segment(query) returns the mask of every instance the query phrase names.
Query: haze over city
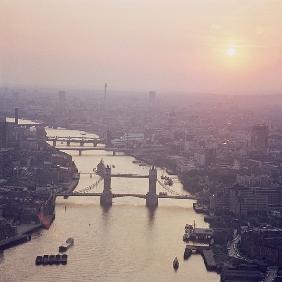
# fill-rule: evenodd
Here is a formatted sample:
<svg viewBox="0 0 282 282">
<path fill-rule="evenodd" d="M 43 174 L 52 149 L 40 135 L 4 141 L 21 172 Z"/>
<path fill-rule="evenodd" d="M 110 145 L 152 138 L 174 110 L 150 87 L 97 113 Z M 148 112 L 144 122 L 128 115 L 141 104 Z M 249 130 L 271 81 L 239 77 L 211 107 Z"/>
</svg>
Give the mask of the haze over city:
<svg viewBox="0 0 282 282">
<path fill-rule="evenodd" d="M 109 81 L 111 90 L 146 91 L 152 89 L 162 92 L 207 93 L 232 94 L 280 94 L 282 83 L 281 79 L 282 67 L 282 0 L 193 0 L 187 1 L 177 0 L 173 1 L 165 0 L 144 1 L 130 0 L 109 1 L 101 0 L 50 0 L 46 1 L 32 0 L 19 1 L 15 0 L 0 0 L 0 84 L 6 86 L 24 86 L 102 89 L 105 81 Z"/>
<path fill-rule="evenodd" d="M 76 281 L 121 282 L 185 282 L 282 282 L 282 0 L 6 0 L 0 1 L 0 282 Z"/>
</svg>

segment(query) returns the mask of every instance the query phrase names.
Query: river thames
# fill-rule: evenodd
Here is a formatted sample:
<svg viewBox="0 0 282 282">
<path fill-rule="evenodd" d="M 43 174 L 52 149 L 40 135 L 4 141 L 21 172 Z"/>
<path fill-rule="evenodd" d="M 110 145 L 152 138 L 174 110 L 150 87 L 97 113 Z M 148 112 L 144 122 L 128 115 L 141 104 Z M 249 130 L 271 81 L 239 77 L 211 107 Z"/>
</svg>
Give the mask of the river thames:
<svg viewBox="0 0 282 282">
<path fill-rule="evenodd" d="M 107 211 L 100 206 L 99 198 L 93 197 L 76 197 L 67 199 L 58 198 L 56 204 L 56 218 L 49 230 L 43 230 L 33 234 L 31 241 L 5 251 L 0 257 L 0 281 L 36 281 L 157 281 L 193 281 L 197 282 L 214 281 L 219 281 L 219 275 L 206 271 L 202 256 L 193 254 L 187 261 L 182 260 L 185 245 L 182 239 L 185 224 L 195 221 L 197 226 L 202 227 L 208 226 L 203 220 L 203 216 L 195 213 L 192 207 L 193 200 L 159 199 L 159 207 L 153 211 L 146 208 L 144 199 L 130 198 L 119 198 L 113 199 L 113 206 Z M 66 151 L 71 154 L 80 172 L 92 172 L 102 157 L 105 163 L 114 166 L 111 173 L 125 173 L 148 174 L 149 167 L 136 164 L 133 157 L 122 155 L 113 156 L 111 152 L 99 151 L 88 151 L 79 156 L 77 151 Z M 56 254 L 59 246 L 69 237 L 74 237 L 75 245 L 68 250 L 68 264 L 64 266 L 35 266 L 35 256 L 45 254 Z M 148 179 L 112 178 L 112 192 L 147 194 L 148 189 Z M 46 129 L 48 136 L 82 136 L 80 131 L 60 129 Z M 82 189 L 99 179 L 95 174 L 91 179 L 89 174 L 82 174 L 76 190 Z M 182 194 L 186 193 L 176 176 L 172 176 L 174 182 L 172 189 Z M 175 256 L 179 258 L 180 266 L 176 273 L 172 266 L 172 262 Z M 103 187 L 102 183 L 92 192 L 101 192 Z M 158 179 L 164 171 L 158 168 Z M 163 192 L 162 188 L 157 184 L 157 192 Z M 84 137 L 93 137 L 96 135 L 87 133 Z"/>
</svg>

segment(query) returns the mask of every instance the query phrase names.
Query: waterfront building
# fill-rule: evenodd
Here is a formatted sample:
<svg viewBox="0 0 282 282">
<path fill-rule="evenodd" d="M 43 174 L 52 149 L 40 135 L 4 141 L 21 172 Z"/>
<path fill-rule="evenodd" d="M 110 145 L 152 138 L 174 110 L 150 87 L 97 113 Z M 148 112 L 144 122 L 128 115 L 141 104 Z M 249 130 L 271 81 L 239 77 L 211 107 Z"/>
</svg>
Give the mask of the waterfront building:
<svg viewBox="0 0 282 282">
<path fill-rule="evenodd" d="M 3 240 L 4 240 L 15 235 L 16 234 L 16 230 L 15 226 L 13 226 L 4 218 L 0 215 L 0 241 Z M 0 205 L 0 211 L 2 210 Z"/>
<path fill-rule="evenodd" d="M 282 246 L 281 248 L 282 240 L 282 229 L 260 228 L 255 228 L 245 232 L 241 234 L 241 238 L 240 249 L 244 255 L 252 259 L 256 259 L 263 260 L 269 265 L 282 266 Z"/>
<path fill-rule="evenodd" d="M 265 214 L 272 210 L 282 210 L 282 191 L 281 187 L 244 187 L 237 185 L 230 189 L 230 211 L 234 214 L 239 216 L 243 215 L 254 214 L 259 214 L 257 213 Z"/>
</svg>

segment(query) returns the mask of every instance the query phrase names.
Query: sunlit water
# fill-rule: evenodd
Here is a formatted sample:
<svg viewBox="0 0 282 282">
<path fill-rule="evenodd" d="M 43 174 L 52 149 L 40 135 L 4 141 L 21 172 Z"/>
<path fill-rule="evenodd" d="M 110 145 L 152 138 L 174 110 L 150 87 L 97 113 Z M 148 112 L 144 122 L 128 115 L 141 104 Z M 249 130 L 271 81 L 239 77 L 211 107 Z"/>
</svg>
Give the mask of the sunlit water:
<svg viewBox="0 0 282 282">
<path fill-rule="evenodd" d="M 158 208 L 154 212 L 147 209 L 145 205 L 145 200 L 134 198 L 120 198 L 114 199 L 112 207 L 108 210 L 103 209 L 99 203 L 99 198 L 89 197 L 57 199 L 56 210 L 56 218 L 49 230 L 43 230 L 33 235 L 32 241 L 5 251 L 0 257 L 0 281 L 146 281 L 219 281 L 219 275 L 207 272 L 202 259 L 201 255 L 194 255 L 186 261 L 183 260 L 183 253 L 185 246 L 182 240 L 185 224 L 195 221 L 198 226 L 206 226 L 202 216 L 195 213 L 192 208 L 192 200 L 184 200 L 160 199 Z M 68 151 L 72 156 L 80 172 L 91 172 L 102 157 L 105 163 L 113 165 L 112 173 L 125 173 L 148 174 L 149 167 L 142 167 L 137 164 L 132 163 L 133 157 L 121 155 L 113 156 L 110 152 L 98 151 L 83 152 L 80 158 L 77 151 Z M 67 266 L 35 266 L 34 262 L 37 255 L 48 254 L 57 254 L 58 246 L 69 237 L 73 237 L 76 243 L 68 252 L 69 257 Z M 112 178 L 112 191 L 119 192 L 146 193 L 148 189 L 148 179 L 130 179 Z M 46 129 L 49 136 L 81 136 L 79 131 Z M 81 189 L 96 181 L 99 177 L 82 174 L 77 190 Z M 174 177 L 173 189 L 181 193 L 185 193 L 177 177 Z M 176 255 L 179 259 L 180 266 L 177 272 L 173 271 L 172 261 Z M 102 191 L 102 182 L 95 191 Z M 159 178 L 163 171 L 159 168 L 158 173 Z M 91 133 L 85 136 L 96 136 Z M 157 192 L 162 191 L 160 185 Z"/>
</svg>

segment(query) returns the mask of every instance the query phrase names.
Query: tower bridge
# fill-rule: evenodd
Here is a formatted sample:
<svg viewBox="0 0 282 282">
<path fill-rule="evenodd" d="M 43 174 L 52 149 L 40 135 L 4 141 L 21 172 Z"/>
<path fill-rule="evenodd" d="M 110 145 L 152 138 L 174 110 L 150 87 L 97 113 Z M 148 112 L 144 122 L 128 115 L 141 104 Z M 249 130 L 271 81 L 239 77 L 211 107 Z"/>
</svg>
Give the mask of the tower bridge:
<svg viewBox="0 0 282 282">
<path fill-rule="evenodd" d="M 69 193 L 57 193 L 56 197 L 57 196 L 63 196 L 64 198 L 73 197 L 100 197 L 100 205 L 106 207 L 112 205 L 112 199 L 122 197 L 132 197 L 141 198 L 146 200 L 146 206 L 151 207 L 158 207 L 158 199 L 191 199 L 196 200 L 196 197 L 190 195 L 186 195 L 180 194 L 167 187 L 161 181 L 157 179 L 157 170 L 153 165 L 149 170 L 149 175 L 123 174 L 111 174 L 111 167 L 106 165 L 103 176 L 95 183 L 78 191 L 76 191 Z M 111 177 L 142 178 L 149 178 L 149 189 L 147 194 L 129 193 L 113 193 L 111 187 Z M 103 191 L 99 193 L 89 192 L 90 191 L 97 187 L 102 180 L 104 180 L 104 184 Z M 166 193 L 160 193 L 159 196 L 156 192 L 156 185 L 157 181 L 163 189 L 171 194 L 170 196 Z"/>
</svg>

